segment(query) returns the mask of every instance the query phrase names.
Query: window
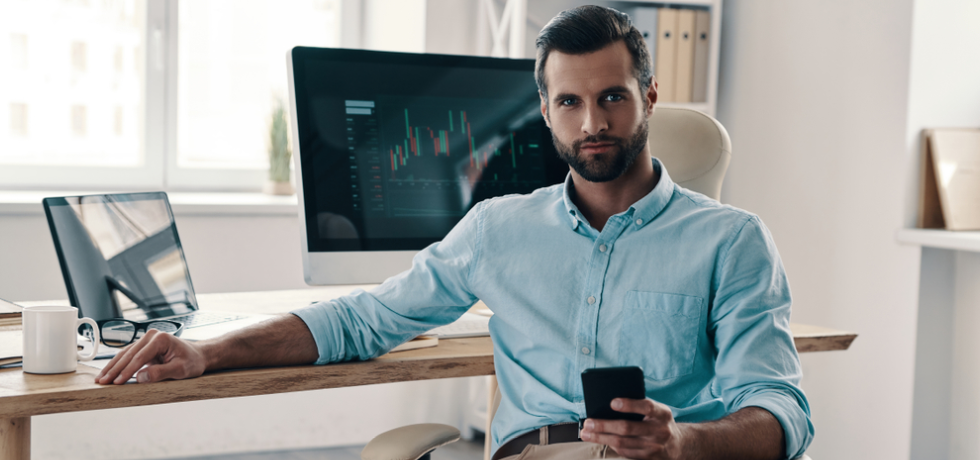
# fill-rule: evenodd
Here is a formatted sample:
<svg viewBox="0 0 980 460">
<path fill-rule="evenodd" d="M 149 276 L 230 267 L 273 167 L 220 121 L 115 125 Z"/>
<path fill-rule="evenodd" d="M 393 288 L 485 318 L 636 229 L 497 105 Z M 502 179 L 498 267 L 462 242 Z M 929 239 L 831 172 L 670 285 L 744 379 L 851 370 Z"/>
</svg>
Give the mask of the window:
<svg viewBox="0 0 980 460">
<path fill-rule="evenodd" d="M 0 22 L 0 156 L 0 188 L 131 189 L 259 190 L 266 179 L 268 125 L 275 102 L 287 99 L 286 52 L 294 46 L 338 46 L 340 38 L 340 8 L 343 0 L 33 0 L 29 1 L 0 1 L 0 18 L 18 18 Z"/>
<path fill-rule="evenodd" d="M 267 146 L 272 112 L 278 101 L 287 101 L 286 55 L 294 45 L 333 47 L 339 46 L 339 1 L 195 0 L 180 3 L 178 14 L 176 85 L 176 148 L 172 155 L 175 160 L 168 173 L 173 184 L 182 187 L 230 188 L 243 181 L 258 185 L 264 182 L 268 167 Z"/>
</svg>

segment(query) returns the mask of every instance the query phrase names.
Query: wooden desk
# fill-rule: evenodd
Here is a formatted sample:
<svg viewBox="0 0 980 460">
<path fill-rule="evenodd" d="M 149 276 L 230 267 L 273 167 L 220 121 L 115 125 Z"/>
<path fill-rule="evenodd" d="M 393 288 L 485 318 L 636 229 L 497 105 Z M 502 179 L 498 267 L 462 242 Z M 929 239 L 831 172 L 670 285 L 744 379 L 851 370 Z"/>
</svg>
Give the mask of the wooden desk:
<svg viewBox="0 0 980 460">
<path fill-rule="evenodd" d="M 298 366 L 215 372 L 194 379 L 142 385 L 131 384 L 102 386 L 93 382 L 98 369 L 81 365 L 75 373 L 52 375 L 24 374 L 20 368 L 0 370 L 0 460 L 30 458 L 30 416 L 37 415 L 268 394 L 406 381 L 489 375 L 494 373 L 491 339 L 478 338 L 441 340 L 438 347 L 413 350 L 386 355 L 366 362 L 332 364 L 328 366 Z M 316 300 L 331 299 L 351 292 L 351 286 L 303 290 L 201 295 L 198 299 L 202 309 L 254 312 L 284 313 Z M 799 352 L 846 350 L 857 335 L 813 326 L 791 325 Z M 31 302 L 50 304 L 54 302 Z"/>
</svg>

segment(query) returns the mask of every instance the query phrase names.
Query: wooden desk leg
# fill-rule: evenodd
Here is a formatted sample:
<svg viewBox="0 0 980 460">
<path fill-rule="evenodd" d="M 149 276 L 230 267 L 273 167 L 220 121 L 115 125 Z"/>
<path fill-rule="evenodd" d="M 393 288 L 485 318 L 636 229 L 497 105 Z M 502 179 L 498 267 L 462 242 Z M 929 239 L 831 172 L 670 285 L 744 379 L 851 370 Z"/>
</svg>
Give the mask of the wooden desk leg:
<svg viewBox="0 0 980 460">
<path fill-rule="evenodd" d="M 498 387 L 497 380 L 494 374 L 488 377 L 488 389 L 487 412 L 485 432 L 484 460 L 490 460 L 491 442 L 491 425 L 494 414 L 494 400 Z"/>
<path fill-rule="evenodd" d="M 22 417 L 18 418 L 0 419 L 0 460 L 30 460 L 30 455 L 31 440 L 30 431 L 30 417 Z"/>
</svg>

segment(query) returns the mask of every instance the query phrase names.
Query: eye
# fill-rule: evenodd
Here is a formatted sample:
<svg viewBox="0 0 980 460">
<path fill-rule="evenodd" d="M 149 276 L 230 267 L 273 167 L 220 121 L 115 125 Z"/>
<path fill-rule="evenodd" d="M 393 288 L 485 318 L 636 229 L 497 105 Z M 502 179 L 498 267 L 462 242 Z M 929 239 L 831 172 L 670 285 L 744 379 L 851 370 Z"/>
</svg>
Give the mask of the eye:
<svg viewBox="0 0 980 460">
<path fill-rule="evenodd" d="M 605 102 L 606 101 L 611 102 L 616 102 L 620 101 L 624 99 L 622 95 L 618 94 L 609 94 L 604 97 Z"/>
<path fill-rule="evenodd" d="M 572 98 L 567 98 L 560 101 L 559 104 L 563 106 L 570 106 L 575 105 L 576 101 L 576 99 Z"/>
</svg>

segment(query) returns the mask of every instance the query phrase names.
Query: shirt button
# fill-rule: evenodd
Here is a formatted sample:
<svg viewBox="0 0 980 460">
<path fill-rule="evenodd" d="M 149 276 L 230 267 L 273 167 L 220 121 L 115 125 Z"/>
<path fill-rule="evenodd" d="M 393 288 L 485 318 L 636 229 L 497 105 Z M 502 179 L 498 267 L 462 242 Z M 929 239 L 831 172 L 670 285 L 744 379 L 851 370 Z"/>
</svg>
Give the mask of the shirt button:
<svg viewBox="0 0 980 460">
<path fill-rule="evenodd" d="M 587 300 L 589 304 L 594 304 L 596 300 L 594 296 L 589 296 Z"/>
<path fill-rule="evenodd" d="M 643 221 L 642 219 L 636 219 L 635 222 L 636 225 L 642 225 Z"/>
<path fill-rule="evenodd" d="M 599 248 L 600 252 L 606 252 L 607 248 L 608 247 L 604 244 L 601 244 Z"/>
<path fill-rule="evenodd" d="M 590 349 L 586 347 L 583 347 L 581 351 L 582 351 L 582 353 L 586 355 L 590 354 Z"/>
</svg>

